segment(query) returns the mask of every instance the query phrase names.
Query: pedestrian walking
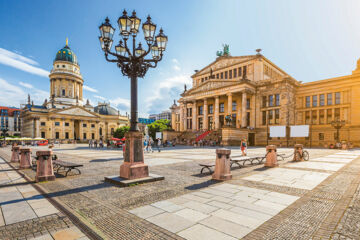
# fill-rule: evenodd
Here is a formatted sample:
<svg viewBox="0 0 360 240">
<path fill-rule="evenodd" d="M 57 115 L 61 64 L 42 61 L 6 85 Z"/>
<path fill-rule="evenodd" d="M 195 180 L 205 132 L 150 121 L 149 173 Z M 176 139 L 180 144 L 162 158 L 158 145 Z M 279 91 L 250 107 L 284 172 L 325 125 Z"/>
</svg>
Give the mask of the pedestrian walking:
<svg viewBox="0 0 360 240">
<path fill-rule="evenodd" d="M 148 152 L 148 143 L 146 139 L 144 139 L 144 153 L 145 151 Z"/>
<path fill-rule="evenodd" d="M 149 152 L 153 152 L 152 146 L 154 143 L 153 139 L 150 137 L 149 139 L 148 146 L 148 150 Z"/>
<path fill-rule="evenodd" d="M 158 152 L 160 152 L 160 147 L 162 143 L 161 144 L 161 140 L 159 137 L 157 140 L 157 144 L 156 144 Z"/>
<path fill-rule="evenodd" d="M 97 149 L 97 148 L 98 143 L 96 139 L 94 143 L 95 149 Z"/>
<path fill-rule="evenodd" d="M 244 156 L 248 155 L 247 154 L 247 144 L 246 139 L 242 139 L 240 144 L 243 157 Z"/>
<path fill-rule="evenodd" d="M 89 143 L 89 149 L 93 148 L 92 147 L 92 140 L 90 138 Z"/>
</svg>

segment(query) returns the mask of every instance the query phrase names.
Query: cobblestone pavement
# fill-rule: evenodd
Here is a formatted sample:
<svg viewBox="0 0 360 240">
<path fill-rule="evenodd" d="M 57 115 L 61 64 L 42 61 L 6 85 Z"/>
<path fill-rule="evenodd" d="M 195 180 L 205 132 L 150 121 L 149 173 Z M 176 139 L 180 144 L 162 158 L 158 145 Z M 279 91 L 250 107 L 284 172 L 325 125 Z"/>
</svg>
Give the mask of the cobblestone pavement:
<svg viewBox="0 0 360 240">
<path fill-rule="evenodd" d="M 199 163 L 214 162 L 215 148 L 171 148 L 163 152 L 145 154 L 146 162 L 150 167 L 151 172 L 165 177 L 165 180 L 126 188 L 121 188 L 104 182 L 104 176 L 117 175 L 122 161 L 122 152 L 117 150 L 91 150 L 81 146 L 63 145 L 53 150 L 61 160 L 84 163 L 82 174 L 65 177 L 59 174 L 56 181 L 37 184 L 43 189 L 103 238 L 112 239 L 191 239 L 195 236 L 199 239 L 234 239 L 243 237 L 247 239 L 299 239 L 339 237 L 357 238 L 356 228 L 352 225 L 359 213 L 359 200 L 349 203 L 354 194 L 359 198 L 359 190 L 355 194 L 358 184 L 360 164 L 355 153 L 336 155 L 340 151 L 324 149 L 309 149 L 311 161 L 304 163 L 281 162 L 280 168 L 267 170 L 260 165 L 232 169 L 233 179 L 225 184 L 214 182 L 209 174 L 200 175 Z M 248 155 L 265 154 L 265 148 L 249 148 Z M 10 152 L 8 148 L 0 150 L 0 155 L 8 160 Z M 277 150 L 289 156 L 293 149 L 281 148 Z M 34 178 L 35 173 L 31 170 L 23 170 L 28 177 Z M 240 155 L 240 151 L 233 147 L 231 155 Z M 250 226 L 243 226 L 244 222 L 250 222 Z M 42 147 L 32 149 L 34 153 Z M 244 231 L 236 231 L 237 227 Z M 286 173 L 291 173 L 290 179 Z M 324 229 L 331 229 L 330 233 Z"/>
</svg>

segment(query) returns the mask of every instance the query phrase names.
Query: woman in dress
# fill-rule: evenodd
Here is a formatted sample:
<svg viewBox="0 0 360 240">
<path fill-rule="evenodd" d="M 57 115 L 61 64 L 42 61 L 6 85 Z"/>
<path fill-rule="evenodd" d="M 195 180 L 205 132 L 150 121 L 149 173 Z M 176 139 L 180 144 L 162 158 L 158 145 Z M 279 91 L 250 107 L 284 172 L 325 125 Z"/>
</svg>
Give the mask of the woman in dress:
<svg viewBox="0 0 360 240">
<path fill-rule="evenodd" d="M 242 139 L 240 144 L 243 157 L 244 156 L 246 156 L 247 145 L 246 140 L 247 139 Z"/>
</svg>

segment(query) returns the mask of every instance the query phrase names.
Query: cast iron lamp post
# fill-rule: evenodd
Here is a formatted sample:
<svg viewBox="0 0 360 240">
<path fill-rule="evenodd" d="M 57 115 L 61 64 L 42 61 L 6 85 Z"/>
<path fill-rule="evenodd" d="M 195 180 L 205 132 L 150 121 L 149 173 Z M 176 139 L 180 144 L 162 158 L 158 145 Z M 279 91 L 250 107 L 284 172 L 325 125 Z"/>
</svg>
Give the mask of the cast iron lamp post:
<svg viewBox="0 0 360 240">
<path fill-rule="evenodd" d="M 147 21 L 142 24 L 143 33 L 147 46 L 147 50 L 143 49 L 141 42 L 136 46 L 136 37 L 139 31 L 141 20 L 136 16 L 135 10 L 130 17 L 124 9 L 122 16 L 118 20 L 120 34 L 122 38 L 115 47 L 115 52 L 111 52 L 111 48 L 113 43 L 113 37 L 115 30 L 107 17 L 104 23 L 99 27 L 101 35 L 99 38 L 102 50 L 103 50 L 107 61 L 116 63 L 124 76 L 128 76 L 131 80 L 131 108 L 130 131 L 126 138 L 125 152 L 124 157 L 124 163 L 120 169 L 120 176 L 128 179 L 137 178 L 140 176 L 131 176 L 139 172 L 139 169 L 133 174 L 129 172 L 135 167 L 129 165 L 139 164 L 144 162 L 142 136 L 137 127 L 138 117 L 137 77 L 143 78 L 149 68 L 155 68 L 158 62 L 162 60 L 164 50 L 165 51 L 168 38 L 160 28 L 159 34 L 155 37 L 156 25 L 151 20 L 150 16 L 147 17 Z M 151 52 L 153 58 L 147 59 L 144 58 Z M 132 37 L 132 46 L 129 47 L 128 42 L 130 37 Z M 125 163 L 129 163 L 126 170 L 123 170 Z M 113 58 L 109 58 L 110 54 Z M 147 175 L 142 173 L 142 176 Z M 146 165 L 146 171 L 148 171 Z"/>
<path fill-rule="evenodd" d="M 333 127 L 337 130 L 337 134 L 336 139 L 338 143 L 339 141 L 339 131 L 345 124 L 345 120 L 341 120 L 337 119 L 337 120 L 331 122 L 332 127 Z"/>
</svg>

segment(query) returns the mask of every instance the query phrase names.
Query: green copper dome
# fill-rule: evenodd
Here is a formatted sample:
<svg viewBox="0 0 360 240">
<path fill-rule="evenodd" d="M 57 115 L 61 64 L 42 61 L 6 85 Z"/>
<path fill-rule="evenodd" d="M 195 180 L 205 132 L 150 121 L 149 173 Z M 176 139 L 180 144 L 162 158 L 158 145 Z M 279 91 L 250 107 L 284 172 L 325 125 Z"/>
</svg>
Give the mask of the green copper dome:
<svg viewBox="0 0 360 240">
<path fill-rule="evenodd" d="M 71 50 L 67 44 L 66 45 L 66 46 L 59 50 L 57 53 L 54 61 L 67 61 L 78 65 L 77 57 L 76 57 L 75 53 Z"/>
</svg>

